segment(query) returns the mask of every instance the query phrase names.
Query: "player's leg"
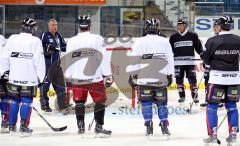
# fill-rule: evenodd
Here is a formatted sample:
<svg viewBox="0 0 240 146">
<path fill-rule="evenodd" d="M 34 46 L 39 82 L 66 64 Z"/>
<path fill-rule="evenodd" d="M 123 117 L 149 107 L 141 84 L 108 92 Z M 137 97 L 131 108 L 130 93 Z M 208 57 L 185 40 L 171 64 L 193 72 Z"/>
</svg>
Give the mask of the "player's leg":
<svg viewBox="0 0 240 146">
<path fill-rule="evenodd" d="M 177 88 L 180 99 L 177 101 L 180 103 L 185 101 L 185 94 L 184 79 L 184 70 L 183 66 L 175 66 L 175 73 Z"/>
<path fill-rule="evenodd" d="M 1 127 L 1 133 L 9 133 L 9 96 L 5 96 L 7 95 L 3 96 L 2 96 L 0 104 L 1 110 L 1 116 L 2 120 Z"/>
<path fill-rule="evenodd" d="M 212 84 L 208 84 L 207 91 L 207 100 L 208 106 L 207 104 L 206 115 L 207 129 L 209 137 L 206 139 L 204 139 L 204 142 L 209 143 L 217 143 L 217 133 L 218 117 L 217 113 L 218 107 L 218 105 L 221 101 L 222 97 L 224 93 L 224 89 L 223 86 L 219 85 Z"/>
<path fill-rule="evenodd" d="M 87 100 L 88 93 L 88 89 L 83 85 L 79 86 L 81 85 L 72 85 L 73 95 L 73 99 L 75 103 L 75 111 L 77 122 L 78 129 L 78 133 L 81 134 L 85 133 L 85 103 Z"/>
<path fill-rule="evenodd" d="M 167 95 L 167 90 L 166 88 L 164 89 L 155 89 L 155 96 L 154 94 L 155 101 L 157 105 L 158 109 L 158 116 L 160 120 L 160 124 L 159 125 L 161 128 L 163 134 L 166 135 L 170 135 L 170 133 L 168 129 L 169 124 L 168 117 L 168 111 L 167 104 L 168 100 Z"/>
<path fill-rule="evenodd" d="M 44 80 L 43 85 L 40 90 L 41 91 L 40 102 L 41 106 L 41 110 L 45 111 L 46 112 L 52 112 L 52 110 L 49 105 L 49 98 L 47 94 L 49 90 L 50 85 L 51 83 L 48 77 Z"/>
<path fill-rule="evenodd" d="M 26 96 L 28 97 L 21 96 L 21 100 L 20 115 L 21 119 L 20 124 L 20 128 L 19 132 L 21 132 L 22 136 L 30 136 L 32 134 L 32 130 L 30 128 L 29 130 L 29 125 L 32 111 L 32 107 L 33 97 Z"/>
<path fill-rule="evenodd" d="M 12 132 L 16 132 L 16 126 L 18 115 L 19 110 L 19 106 L 21 101 L 20 97 L 15 97 L 17 96 L 13 97 L 12 97 L 10 101 L 9 108 L 9 131 Z"/>
<path fill-rule="evenodd" d="M 32 132 L 32 131 L 33 130 L 29 129 L 29 125 L 32 111 L 32 105 L 33 99 L 36 95 L 37 91 L 37 87 L 33 86 L 21 86 L 20 89 L 20 96 L 21 100 L 20 115 L 21 119 L 20 124 L 20 131 L 23 137 L 24 136 L 31 136 Z"/>
<path fill-rule="evenodd" d="M 94 130 L 96 134 L 98 134 L 111 135 L 112 131 L 111 130 L 107 130 L 102 127 L 104 125 L 105 107 L 105 103 L 107 98 L 106 96 L 105 87 L 103 81 L 96 83 L 89 84 L 89 92 L 92 98 L 93 98 L 93 102 L 95 103 L 94 110 L 94 118 L 96 122 L 95 130 Z"/>
<path fill-rule="evenodd" d="M 229 133 L 229 137 L 225 140 L 228 142 L 236 142 L 237 133 L 239 132 L 239 117 L 238 110 L 236 102 L 240 101 L 239 100 L 239 95 L 240 89 L 239 91 L 239 86 L 235 85 L 231 85 L 227 87 L 227 92 L 226 97 L 225 95 L 226 101 L 225 108 L 227 109 L 228 121 Z"/>
<path fill-rule="evenodd" d="M 49 75 L 51 81 L 54 89 L 57 95 L 57 101 L 59 110 L 65 112 L 66 110 L 66 112 L 71 109 L 70 105 L 68 104 L 67 103 L 67 99 L 66 88 L 63 72 L 61 67 L 57 65 L 53 65 L 52 69 L 50 70 Z"/>
<path fill-rule="evenodd" d="M 138 97 L 138 99 L 142 106 L 142 114 L 145 122 L 144 123 L 145 127 L 146 125 L 146 136 L 154 134 L 153 133 L 153 124 L 152 117 L 153 119 L 152 107 L 154 100 L 154 98 L 152 94 L 152 90 L 150 88 L 146 87 L 138 87 L 137 91 Z"/>
<path fill-rule="evenodd" d="M 191 65 L 187 66 L 186 67 L 186 76 L 188 79 L 188 81 L 190 85 L 191 95 L 194 102 L 194 103 L 198 103 L 199 102 L 198 98 L 198 94 L 197 91 L 198 93 L 197 84 L 196 73 L 195 66 Z"/>
</svg>

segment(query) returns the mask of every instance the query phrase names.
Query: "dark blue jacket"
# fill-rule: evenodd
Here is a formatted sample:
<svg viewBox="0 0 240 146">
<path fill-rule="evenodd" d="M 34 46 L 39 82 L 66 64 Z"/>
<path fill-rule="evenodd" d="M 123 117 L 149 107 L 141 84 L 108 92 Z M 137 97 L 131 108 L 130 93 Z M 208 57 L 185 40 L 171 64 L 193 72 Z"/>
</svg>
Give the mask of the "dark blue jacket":
<svg viewBox="0 0 240 146">
<path fill-rule="evenodd" d="M 48 30 L 47 32 L 43 33 L 42 38 L 42 43 L 44 51 L 44 54 L 46 63 L 47 71 L 49 67 L 49 66 L 56 62 L 56 61 L 60 60 L 60 58 L 61 52 L 65 52 L 66 50 L 66 44 L 63 37 L 59 34 L 61 33 L 56 32 L 55 36 L 53 36 Z M 56 49 L 56 48 L 60 48 L 60 51 Z"/>
</svg>

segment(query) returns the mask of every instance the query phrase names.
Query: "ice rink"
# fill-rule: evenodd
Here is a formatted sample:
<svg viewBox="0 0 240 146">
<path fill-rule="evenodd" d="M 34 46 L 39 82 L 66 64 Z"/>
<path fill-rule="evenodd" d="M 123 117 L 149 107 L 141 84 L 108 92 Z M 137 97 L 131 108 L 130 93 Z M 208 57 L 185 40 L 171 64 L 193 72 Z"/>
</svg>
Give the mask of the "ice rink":
<svg viewBox="0 0 240 146">
<path fill-rule="evenodd" d="M 85 122 L 86 130 L 86 134 L 83 136 L 78 135 L 75 115 L 69 115 L 65 116 L 55 111 L 49 114 L 41 112 L 55 128 L 67 125 L 68 127 L 65 131 L 59 132 L 53 132 L 33 110 L 32 114 L 30 127 L 34 131 L 31 137 L 22 138 L 18 135 L 0 134 L 0 146 L 78 146 L 96 146 L 94 145 L 103 146 L 154 146 L 158 145 L 165 146 L 204 146 L 203 139 L 207 137 L 207 133 L 205 113 L 205 108 L 202 108 L 198 105 L 194 105 L 193 108 L 192 114 L 186 114 L 185 110 L 189 107 L 189 103 L 191 101 L 188 90 L 187 92 L 188 98 L 184 105 L 180 106 L 177 102 L 178 96 L 176 91 L 169 91 L 169 119 L 170 125 L 169 127 L 171 135 L 169 140 L 162 136 L 160 127 L 158 126 L 159 120 L 156 113 L 154 111 L 154 135 L 150 138 L 144 136 L 145 132 L 144 120 L 143 119 L 141 113 L 138 108 L 134 110 L 130 111 L 130 101 L 126 98 L 118 98 L 118 101 L 107 108 L 106 112 L 105 125 L 104 127 L 113 131 L 111 138 L 94 138 L 93 130 L 95 126 L 94 124 L 90 132 L 87 130 L 88 126 L 92 119 L 93 113 L 87 114 Z M 227 123 L 226 119 L 218 132 L 219 138 L 223 145 L 227 145 L 224 139 L 228 136 Z M 218 114 L 219 116 L 219 123 L 226 114 L 226 110 L 224 108 L 219 110 Z M 200 89 L 199 93 L 200 103 L 204 102 L 204 91 Z M 41 111 L 37 97 L 34 101 L 34 106 Z M 53 98 L 51 102 L 53 108 Z M 240 143 L 238 143 L 234 145 L 240 145 Z"/>
</svg>

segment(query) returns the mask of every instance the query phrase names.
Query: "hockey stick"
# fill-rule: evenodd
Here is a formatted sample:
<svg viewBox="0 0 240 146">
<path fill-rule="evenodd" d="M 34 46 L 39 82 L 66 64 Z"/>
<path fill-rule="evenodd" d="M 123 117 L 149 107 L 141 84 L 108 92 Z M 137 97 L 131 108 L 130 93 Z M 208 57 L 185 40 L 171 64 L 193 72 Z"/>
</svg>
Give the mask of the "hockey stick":
<svg viewBox="0 0 240 146">
<path fill-rule="evenodd" d="M 33 108 L 33 109 L 42 120 L 54 131 L 56 132 L 63 131 L 68 128 L 67 127 L 67 126 L 62 127 L 58 128 L 54 128 L 44 117 L 44 116 L 40 114 L 38 110 L 34 107 Z"/>
<path fill-rule="evenodd" d="M 190 104 L 189 110 L 188 108 L 186 111 L 188 114 L 191 112 L 193 105 L 195 97 L 196 99 L 197 93 L 196 93 L 195 93 L 193 100 Z M 196 92 L 197 92 L 198 92 L 201 82 L 204 76 L 204 74 L 203 74 L 200 80 L 198 85 L 197 90 Z"/>
<path fill-rule="evenodd" d="M 91 123 L 89 124 L 88 131 L 90 131 L 94 122 L 95 118 L 93 118 Z"/>
<path fill-rule="evenodd" d="M 227 117 L 228 114 L 226 114 L 218 126 L 216 130 L 217 132 Z M 217 142 L 220 146 L 221 142 L 219 139 L 218 140 L 217 138 Z"/>
</svg>

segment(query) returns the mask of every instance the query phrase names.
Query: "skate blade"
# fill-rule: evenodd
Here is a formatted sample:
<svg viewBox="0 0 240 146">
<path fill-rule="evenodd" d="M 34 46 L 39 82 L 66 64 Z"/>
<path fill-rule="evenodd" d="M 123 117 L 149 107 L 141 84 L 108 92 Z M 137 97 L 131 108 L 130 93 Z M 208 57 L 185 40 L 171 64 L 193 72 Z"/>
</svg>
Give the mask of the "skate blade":
<svg viewBox="0 0 240 146">
<path fill-rule="evenodd" d="M 170 140 L 170 135 L 168 134 L 163 134 L 164 140 Z"/>
<path fill-rule="evenodd" d="M 9 134 L 10 132 L 10 136 L 18 136 L 20 134 L 17 132 L 10 131 Z"/>
<path fill-rule="evenodd" d="M 217 143 L 205 143 L 205 146 L 219 146 L 219 144 Z"/>
<path fill-rule="evenodd" d="M 147 134 L 149 135 L 145 135 L 149 141 L 150 140 L 151 140 L 153 136 L 153 134 Z"/>
<path fill-rule="evenodd" d="M 8 128 L 1 128 L 1 129 L 0 133 L 3 134 L 11 133 L 10 132 Z"/>
<path fill-rule="evenodd" d="M 111 134 L 107 134 L 99 133 L 95 133 L 95 138 L 107 138 L 111 137 Z"/>
<path fill-rule="evenodd" d="M 28 137 L 29 137 L 33 134 L 32 133 L 28 133 L 22 132 L 20 135 L 21 138 Z"/>
<path fill-rule="evenodd" d="M 239 146 L 237 143 L 237 141 L 232 141 L 234 142 L 227 142 L 227 146 Z"/>
</svg>

